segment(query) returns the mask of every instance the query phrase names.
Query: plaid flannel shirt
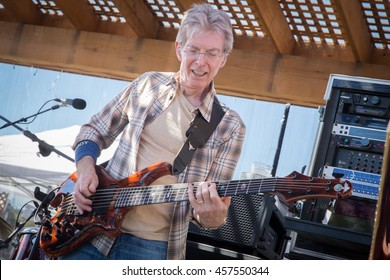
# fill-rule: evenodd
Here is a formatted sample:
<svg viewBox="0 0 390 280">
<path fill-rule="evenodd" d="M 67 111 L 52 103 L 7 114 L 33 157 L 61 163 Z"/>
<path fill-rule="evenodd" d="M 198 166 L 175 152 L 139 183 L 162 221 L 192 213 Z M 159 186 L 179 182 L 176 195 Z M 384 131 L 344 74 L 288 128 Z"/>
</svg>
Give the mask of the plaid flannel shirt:
<svg viewBox="0 0 390 280">
<path fill-rule="evenodd" d="M 137 171 L 137 165 L 136 161 L 141 135 L 143 128 L 153 121 L 157 116 L 167 108 L 172 101 L 178 87 L 177 78 L 179 73 L 157 72 L 147 72 L 133 81 L 117 96 L 104 107 L 100 112 L 93 116 L 87 124 L 83 125 L 75 141 L 75 145 L 83 140 L 91 140 L 99 145 L 100 150 L 109 147 L 122 132 L 118 147 L 106 168 L 110 176 L 117 180 L 129 176 Z M 190 165 L 178 176 L 178 182 L 222 181 L 231 179 L 240 155 L 245 133 L 245 126 L 238 114 L 234 111 L 224 107 L 226 112 L 220 123 L 204 146 L 196 151 Z M 168 243 L 167 259 L 185 259 L 186 242 L 189 223 L 192 219 L 192 211 L 188 201 L 175 202 Z M 210 119 L 213 101 L 217 96 L 213 85 L 198 109 L 204 118 L 209 122 Z M 103 254 L 108 255 L 114 240 L 103 234 L 93 238 L 92 242 Z"/>
</svg>

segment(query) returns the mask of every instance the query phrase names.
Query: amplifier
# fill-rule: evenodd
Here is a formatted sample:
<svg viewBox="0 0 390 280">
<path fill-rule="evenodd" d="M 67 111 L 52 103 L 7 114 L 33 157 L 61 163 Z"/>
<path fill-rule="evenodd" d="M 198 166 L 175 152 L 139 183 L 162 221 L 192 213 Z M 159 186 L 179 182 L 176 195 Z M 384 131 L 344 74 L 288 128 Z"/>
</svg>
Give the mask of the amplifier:
<svg viewBox="0 0 390 280">
<path fill-rule="evenodd" d="M 362 139 L 358 139 L 354 137 L 334 135 L 331 138 L 325 159 L 325 165 L 334 165 L 340 167 L 380 174 L 381 168 L 382 168 L 383 156 L 384 143 L 381 141 Z"/>
<path fill-rule="evenodd" d="M 213 230 L 208 230 L 202 229 L 194 224 L 190 223 L 188 235 L 188 243 L 192 244 L 196 242 L 203 245 L 211 245 L 214 247 L 235 252 L 237 256 L 242 256 L 243 254 L 257 256 L 264 259 L 281 259 L 285 251 L 287 243 L 287 231 L 283 228 L 284 218 L 276 205 L 274 196 L 255 194 L 254 195 L 234 196 L 232 200 L 228 215 L 227 223 L 219 229 Z M 192 253 L 187 251 L 187 256 L 191 257 Z M 191 249 L 194 246 L 189 246 L 187 250 Z M 215 258 L 215 256 L 210 256 L 210 258 Z M 194 255 L 197 252 L 193 251 Z"/>
<path fill-rule="evenodd" d="M 352 89 L 350 85 L 348 89 L 341 89 L 338 101 L 338 108 L 335 120 L 335 123 L 351 125 L 361 127 L 374 128 L 384 130 L 386 130 L 387 122 L 390 117 L 390 100 L 387 91 L 381 92 L 378 87 L 378 91 L 361 91 L 358 89 Z M 374 87 L 370 88 L 375 90 Z"/>
<path fill-rule="evenodd" d="M 379 140 L 374 140 L 366 138 L 360 138 L 342 135 L 333 134 L 329 144 L 332 149 L 336 148 L 360 151 L 370 153 L 383 154 L 384 148 L 384 142 Z"/>
<path fill-rule="evenodd" d="M 217 230 L 208 230 L 200 228 L 197 225 L 190 223 L 189 232 L 195 235 L 190 235 L 189 239 L 199 236 L 203 236 L 202 240 L 208 239 L 217 241 L 222 240 L 232 247 L 240 248 L 248 247 L 255 248 L 255 241 L 253 240 L 253 236 L 256 224 L 259 224 L 259 210 L 262 204 L 263 199 L 263 195 L 259 194 L 251 194 L 253 195 L 237 196 L 233 196 L 226 224 Z"/>
<path fill-rule="evenodd" d="M 292 259 L 367 259 L 372 238 L 371 238 L 370 234 L 333 226 L 326 225 L 314 222 L 297 219 L 296 218 L 286 217 L 285 222 L 285 227 L 290 230 L 299 234 L 293 240 L 290 251 L 286 255 L 287 258 Z"/>
<path fill-rule="evenodd" d="M 337 135 L 350 136 L 359 138 L 365 140 L 360 140 L 364 146 L 368 146 L 369 144 L 369 139 L 382 141 L 382 145 L 383 144 L 386 138 L 386 133 L 384 130 L 374 129 L 364 127 L 360 127 L 342 124 L 336 123 L 333 126 L 333 133 Z"/>
<path fill-rule="evenodd" d="M 371 199 L 377 199 L 379 194 L 379 186 L 381 175 L 375 174 L 347 169 L 330 166 L 326 166 L 324 169 L 323 176 L 325 178 L 341 177 L 348 180 L 352 183 L 352 189 L 353 187 L 352 195 L 354 196 L 366 198 Z"/>
<path fill-rule="evenodd" d="M 341 177 L 348 180 L 352 183 L 352 197 L 345 200 L 334 200 L 324 199 L 306 200 L 303 204 L 300 219 L 310 222 L 322 229 L 305 239 L 305 233 L 298 233 L 297 242 L 300 248 L 305 244 L 314 248 L 314 244 L 307 242 L 318 236 L 318 242 L 314 251 L 326 252 L 331 255 L 346 251 L 354 251 L 358 248 L 357 252 L 359 256 L 352 254 L 346 258 L 368 258 L 367 244 L 353 244 L 341 242 L 331 249 L 327 241 L 320 236 L 322 232 L 331 228 L 340 233 L 345 233 L 347 239 L 351 240 L 358 235 L 367 235 L 371 237 L 381 178 L 387 126 L 390 118 L 390 81 L 331 74 L 325 94 L 326 105 L 317 136 L 316 146 L 308 169 L 309 175 L 326 178 Z"/>
</svg>

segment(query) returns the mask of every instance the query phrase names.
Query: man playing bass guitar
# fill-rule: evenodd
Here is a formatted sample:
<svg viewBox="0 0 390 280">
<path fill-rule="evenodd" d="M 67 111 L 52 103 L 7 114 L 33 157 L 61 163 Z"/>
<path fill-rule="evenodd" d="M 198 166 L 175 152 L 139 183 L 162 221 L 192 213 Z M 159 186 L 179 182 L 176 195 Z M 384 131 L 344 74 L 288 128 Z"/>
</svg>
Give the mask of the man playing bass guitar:
<svg viewBox="0 0 390 280">
<path fill-rule="evenodd" d="M 99 181 L 95 166 L 101 150 L 110 146 L 117 137 L 121 134 L 119 145 L 105 170 L 111 178 L 122 179 L 157 162 L 167 162 L 172 164 L 178 152 L 186 139 L 186 132 L 195 116 L 200 113 L 205 120 L 209 122 L 214 101 L 217 99 L 213 81 L 218 72 L 225 64 L 233 46 L 233 34 L 229 16 L 207 4 L 195 5 L 185 13 L 175 43 L 176 55 L 180 63 L 180 68 L 177 73 L 146 72 L 133 81 L 86 124 L 82 126 L 74 144 L 77 167 L 77 182 L 74 189 L 74 200 L 80 214 L 92 211 L 92 202 L 90 198 L 96 191 Z M 230 197 L 219 197 L 215 184 L 203 183 L 194 191 L 189 184 L 188 201 L 138 206 L 129 208 L 120 226 L 122 233 L 116 237 L 100 234 L 60 258 L 64 259 L 184 259 L 186 240 L 189 222 L 192 221 L 205 228 L 217 228 L 225 223 L 230 203 Z M 245 133 L 245 127 L 239 115 L 234 111 L 224 107 L 225 114 L 219 124 L 203 147 L 196 150 L 192 160 L 184 171 L 177 176 L 168 175 L 157 178 L 153 184 L 160 185 L 189 182 L 206 182 L 231 179 L 240 155 Z"/>
</svg>

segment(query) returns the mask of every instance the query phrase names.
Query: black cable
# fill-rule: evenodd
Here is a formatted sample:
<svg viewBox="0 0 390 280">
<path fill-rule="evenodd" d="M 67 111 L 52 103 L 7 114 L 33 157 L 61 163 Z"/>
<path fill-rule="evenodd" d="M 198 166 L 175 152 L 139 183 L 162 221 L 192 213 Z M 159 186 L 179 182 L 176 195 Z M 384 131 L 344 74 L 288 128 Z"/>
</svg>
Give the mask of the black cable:
<svg viewBox="0 0 390 280">
<path fill-rule="evenodd" d="M 19 222 L 18 221 L 20 217 L 22 211 L 24 207 L 30 203 L 35 203 L 35 201 L 33 200 L 31 200 L 27 202 L 21 207 L 19 211 L 16 219 L 14 228 L 17 228 L 19 226 Z"/>
<path fill-rule="evenodd" d="M 42 109 L 43 109 L 45 105 L 52 101 L 54 101 L 54 99 L 49 99 L 51 100 L 46 101 L 39 109 L 31 121 L 27 122 L 23 122 L 23 124 L 31 124 L 34 120 L 35 122 L 35 120 L 40 113 Z"/>
</svg>

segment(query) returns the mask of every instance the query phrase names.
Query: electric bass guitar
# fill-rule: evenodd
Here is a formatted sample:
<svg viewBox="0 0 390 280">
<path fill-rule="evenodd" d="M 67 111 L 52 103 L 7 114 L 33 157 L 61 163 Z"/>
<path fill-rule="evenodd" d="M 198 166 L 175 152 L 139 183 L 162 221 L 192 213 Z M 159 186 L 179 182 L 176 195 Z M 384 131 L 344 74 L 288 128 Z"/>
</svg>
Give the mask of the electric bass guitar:
<svg viewBox="0 0 390 280">
<path fill-rule="evenodd" d="M 78 247 L 94 236 L 101 233 L 114 237 L 121 234 L 120 225 L 129 207 L 143 205 L 184 201 L 188 200 L 188 183 L 149 186 L 158 178 L 165 175 L 171 175 L 171 165 L 163 162 L 155 164 L 121 180 L 115 180 L 109 177 L 102 167 L 96 166 L 99 183 L 96 193 L 90 198 L 93 202 L 91 212 L 85 212 L 81 215 L 77 210 L 74 201 L 73 191 L 77 178 L 76 172 L 61 184 L 60 188 L 50 205 L 56 209 L 56 214 L 51 218 L 46 220 L 42 226 L 40 238 L 40 247 L 48 257 L 57 257 L 67 253 Z M 281 196 L 281 199 L 288 203 L 306 198 L 348 198 L 352 193 L 352 187 L 350 182 L 339 179 L 325 179 L 308 177 L 293 171 L 289 176 L 272 178 L 250 179 L 232 181 L 216 182 L 218 194 L 222 197 L 239 195 L 273 193 Z M 195 191 L 198 183 L 193 183 Z"/>
</svg>

